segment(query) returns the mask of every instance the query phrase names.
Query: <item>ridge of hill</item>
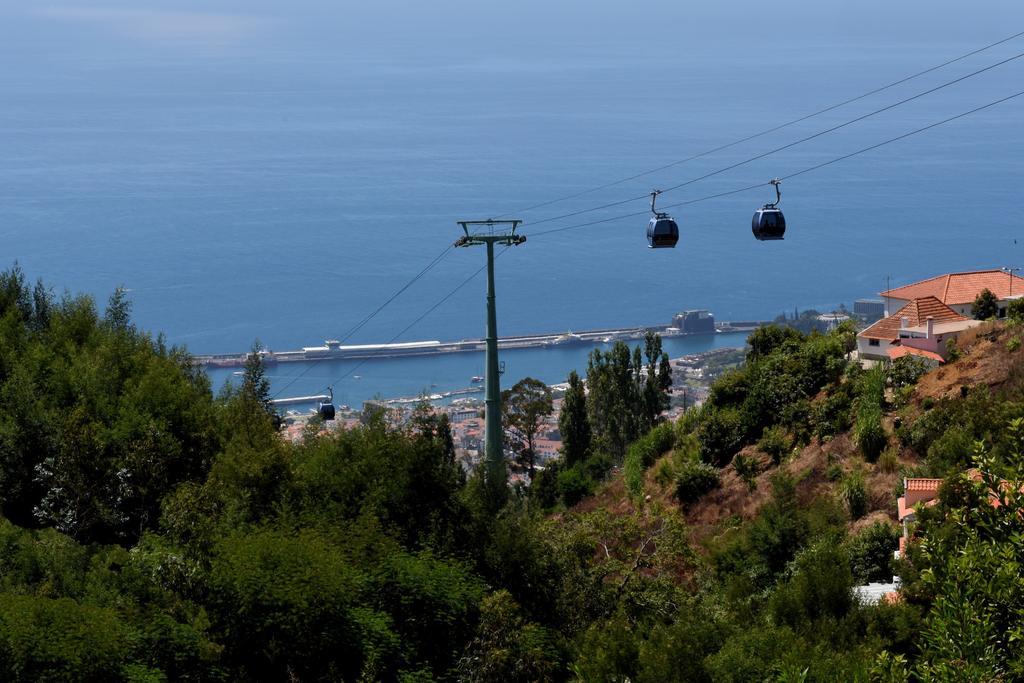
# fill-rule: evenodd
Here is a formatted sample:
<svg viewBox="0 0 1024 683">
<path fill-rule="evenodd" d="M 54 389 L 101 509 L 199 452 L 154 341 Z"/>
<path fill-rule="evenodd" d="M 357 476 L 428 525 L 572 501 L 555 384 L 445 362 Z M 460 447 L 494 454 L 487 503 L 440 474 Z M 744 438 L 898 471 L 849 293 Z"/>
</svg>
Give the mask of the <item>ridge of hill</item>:
<svg viewBox="0 0 1024 683">
<path fill-rule="evenodd" d="M 778 464 L 756 444 L 747 445 L 733 453 L 729 463 L 720 469 L 719 485 L 695 501 L 685 505 L 678 500 L 673 479 L 665 474 L 678 464 L 679 454 L 675 449 L 660 456 L 644 474 L 643 496 L 629 496 L 623 469 L 617 469 L 603 486 L 563 514 L 581 514 L 601 509 L 615 515 L 644 514 L 644 510 L 678 509 L 685 519 L 693 546 L 706 549 L 716 538 L 753 519 L 772 498 L 771 479 L 782 471 L 793 478 L 800 503 L 808 506 L 821 499 L 843 500 L 843 481 L 854 472 L 862 475 L 866 496 L 863 512 L 847 522 L 848 533 L 854 534 L 878 521 L 897 522 L 896 499 L 900 495 L 903 476 L 919 472 L 926 456 L 900 440 L 896 432 L 900 426 L 913 424 L 935 401 L 961 399 L 976 387 L 994 391 L 1024 385 L 1024 350 L 1019 343 L 1019 330 L 991 321 L 960 336 L 956 360 L 922 373 L 906 396 L 896 398 L 892 387 L 886 388 L 887 406 L 881 415 L 886 437 L 884 455 L 872 462 L 859 450 L 853 425 L 826 439 L 811 436 L 808 443 L 793 448 Z M 737 458 L 757 473 L 744 477 L 736 469 Z M 812 406 L 827 399 L 823 390 L 812 401 Z"/>
</svg>

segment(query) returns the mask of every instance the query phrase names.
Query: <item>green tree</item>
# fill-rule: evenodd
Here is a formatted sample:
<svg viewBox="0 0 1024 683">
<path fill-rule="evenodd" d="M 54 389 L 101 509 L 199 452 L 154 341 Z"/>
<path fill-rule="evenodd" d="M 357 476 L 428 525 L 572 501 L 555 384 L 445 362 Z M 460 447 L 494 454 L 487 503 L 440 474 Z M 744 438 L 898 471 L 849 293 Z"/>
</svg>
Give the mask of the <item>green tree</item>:
<svg viewBox="0 0 1024 683">
<path fill-rule="evenodd" d="M 588 395 L 587 400 L 588 417 L 595 444 L 609 453 L 617 462 L 621 462 L 627 446 L 656 424 L 660 415 L 669 405 L 669 393 L 671 386 L 671 369 L 667 354 L 662 353 L 660 336 L 651 333 L 646 336 L 644 349 L 638 346 L 631 353 L 628 345 L 619 340 L 608 353 L 596 348 L 589 357 L 587 376 Z"/>
<path fill-rule="evenodd" d="M 589 392 L 587 399 L 588 417 L 594 440 L 598 447 L 607 451 L 618 462 L 622 462 L 627 445 L 639 436 L 639 417 L 636 410 L 640 403 L 636 373 L 629 347 L 619 340 L 607 353 L 599 349 L 593 350 L 588 360 L 587 385 Z"/>
<path fill-rule="evenodd" d="M 1017 418 L 1006 427 L 1016 445 L 1002 463 L 980 445 L 975 454 L 975 466 L 980 474 L 980 482 L 960 474 L 958 486 L 944 486 L 939 505 L 921 518 L 921 542 L 909 554 L 919 581 L 904 589 L 929 605 L 920 637 L 920 657 L 913 670 L 919 680 L 1017 680 L 1024 674 L 1024 584 L 1020 579 L 1019 559 L 1024 553 L 1024 455 L 1019 446 L 1024 440 L 1024 420 Z M 948 496 L 949 492 L 968 488 L 969 495 Z"/>
<path fill-rule="evenodd" d="M 997 316 L 998 312 L 998 301 L 995 294 L 985 287 L 978 295 L 972 305 L 971 313 L 973 318 L 977 320 L 986 320 Z"/>
<path fill-rule="evenodd" d="M 1019 322 L 1024 322 L 1024 298 L 1017 298 L 1011 301 L 1010 301 L 1007 307 L 1007 317 L 1011 320 Z"/>
<path fill-rule="evenodd" d="M 561 680 L 562 656 L 554 634 L 542 627 L 525 619 L 519 606 L 507 591 L 501 590 L 484 598 L 480 610 L 480 621 L 477 632 L 458 664 L 458 680 L 468 683 L 488 683 L 492 681 L 502 681 L 526 683 Z"/>
<path fill-rule="evenodd" d="M 118 330 L 127 330 L 131 323 L 131 303 L 127 296 L 127 290 L 123 287 L 117 287 L 110 298 L 104 315 L 104 319 L 107 324 Z"/>
<path fill-rule="evenodd" d="M 643 385 L 641 391 L 642 402 L 641 431 L 645 432 L 654 427 L 658 422 L 661 414 L 670 407 L 670 392 L 672 384 L 672 372 L 668 354 L 662 351 L 662 343 L 661 336 L 649 330 L 645 336 L 644 352 L 647 363 L 646 370 L 643 375 Z"/>
<path fill-rule="evenodd" d="M 271 403 L 270 382 L 266 375 L 266 371 L 263 359 L 263 350 L 261 344 L 257 338 L 253 343 L 247 356 L 244 368 L 241 390 L 242 394 L 264 408 L 268 414 L 272 414 L 274 409 Z"/>
<path fill-rule="evenodd" d="M 559 417 L 559 428 L 562 441 L 562 451 L 565 464 L 570 467 L 585 460 L 589 454 L 591 446 L 591 431 L 588 416 L 586 392 L 584 383 L 574 369 L 568 376 L 568 387 L 564 396 Z"/>
<path fill-rule="evenodd" d="M 519 381 L 511 388 L 501 393 L 503 420 L 502 419 L 506 437 L 510 446 L 515 450 L 519 464 L 527 469 L 532 483 L 535 473 L 536 457 L 535 442 L 544 421 L 553 411 L 552 393 L 549 387 L 539 380 L 528 377 Z"/>
<path fill-rule="evenodd" d="M 801 333 L 792 327 L 776 325 L 761 326 L 747 337 L 747 361 L 752 362 L 766 357 L 790 342 L 799 342 L 802 338 Z"/>
</svg>

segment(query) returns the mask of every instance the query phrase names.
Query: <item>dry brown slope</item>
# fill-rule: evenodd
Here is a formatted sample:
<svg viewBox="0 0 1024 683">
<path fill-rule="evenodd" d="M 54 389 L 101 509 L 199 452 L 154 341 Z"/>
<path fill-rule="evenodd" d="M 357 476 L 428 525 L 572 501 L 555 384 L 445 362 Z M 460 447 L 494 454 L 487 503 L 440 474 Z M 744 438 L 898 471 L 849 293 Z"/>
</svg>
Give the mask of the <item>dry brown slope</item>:
<svg viewBox="0 0 1024 683">
<path fill-rule="evenodd" d="M 900 471 L 921 464 L 918 455 L 902 447 L 891 431 L 896 412 L 889 412 L 884 420 L 890 435 L 890 451 L 897 456 L 896 467 L 885 470 L 876 463 L 868 463 L 859 452 L 849 431 L 825 442 L 814 439 L 789 457 L 778 467 L 773 466 L 767 456 L 751 445 L 743 450 L 744 455 L 757 459 L 763 470 L 756 478 L 753 489 L 749 488 L 731 465 L 721 471 L 721 486 L 693 504 L 682 508 L 696 546 L 701 546 L 737 523 L 753 519 L 771 496 L 771 477 L 782 468 L 796 479 L 798 495 L 804 504 L 824 496 L 838 498 L 841 478 L 835 477 L 834 464 L 845 474 L 858 469 L 864 474 L 868 497 L 868 514 L 849 524 L 853 532 L 881 518 L 896 521 L 895 498 L 901 479 Z M 962 389 L 982 385 L 995 389 L 1024 381 L 1024 348 L 1011 349 L 1010 339 L 1023 334 L 1020 328 L 1007 328 L 1004 324 L 989 323 L 961 337 L 962 358 L 925 374 L 918 383 L 909 413 L 912 419 L 920 411 L 923 399 L 961 396 Z M 570 513 L 603 509 L 614 514 L 633 514 L 638 508 L 626 493 L 621 471 L 617 471 L 594 495 L 581 502 Z M 674 498 L 672 487 L 658 484 L 654 476 L 662 462 L 672 460 L 669 453 L 647 471 L 646 496 L 640 507 L 649 507 L 652 502 L 667 506 L 680 507 Z"/>
</svg>

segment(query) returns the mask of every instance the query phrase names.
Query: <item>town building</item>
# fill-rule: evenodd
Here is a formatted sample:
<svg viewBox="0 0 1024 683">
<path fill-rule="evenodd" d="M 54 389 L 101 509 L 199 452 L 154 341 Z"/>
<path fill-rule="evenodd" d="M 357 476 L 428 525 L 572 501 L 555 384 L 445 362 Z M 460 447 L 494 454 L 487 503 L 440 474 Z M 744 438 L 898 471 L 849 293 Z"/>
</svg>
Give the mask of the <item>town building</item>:
<svg viewBox="0 0 1024 683">
<path fill-rule="evenodd" d="M 833 312 L 820 314 L 815 319 L 824 327 L 825 331 L 829 331 L 833 330 L 846 321 L 850 320 L 850 316 L 845 313 L 834 311 Z"/>
<path fill-rule="evenodd" d="M 947 354 L 946 345 L 949 339 L 954 339 L 963 331 L 981 323 L 962 315 L 933 296 L 927 295 L 909 301 L 893 314 L 869 326 L 857 335 L 858 353 L 862 360 L 889 361 L 905 355 L 911 355 L 921 358 L 931 365 L 937 365 L 945 361 Z"/>
<path fill-rule="evenodd" d="M 707 334 L 716 332 L 714 316 L 709 310 L 691 310 L 676 314 L 673 318 L 671 327 L 678 329 L 683 333 L 692 334 Z"/>
<path fill-rule="evenodd" d="M 1008 301 L 1024 296 L 1024 279 L 1006 270 L 996 269 L 950 273 L 888 290 L 880 293 L 885 305 L 885 314 L 889 315 L 914 300 L 926 297 L 933 297 L 960 315 L 967 317 L 972 317 L 971 308 L 976 298 L 986 288 L 995 295 L 998 301 L 999 317 L 1005 317 Z"/>
<path fill-rule="evenodd" d="M 881 300 L 860 299 L 855 301 L 853 309 L 854 315 L 870 323 L 877 321 L 885 316 L 885 302 Z"/>
</svg>

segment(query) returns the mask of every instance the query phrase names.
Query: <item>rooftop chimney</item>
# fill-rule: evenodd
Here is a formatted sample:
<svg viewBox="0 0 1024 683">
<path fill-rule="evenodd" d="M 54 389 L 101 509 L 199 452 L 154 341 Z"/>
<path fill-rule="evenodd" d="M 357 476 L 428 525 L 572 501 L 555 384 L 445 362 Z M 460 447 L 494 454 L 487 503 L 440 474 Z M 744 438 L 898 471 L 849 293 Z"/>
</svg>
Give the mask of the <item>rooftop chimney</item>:
<svg viewBox="0 0 1024 683">
<path fill-rule="evenodd" d="M 926 339 L 931 339 L 933 335 L 934 321 L 934 317 L 929 315 L 926 319 Z"/>
<path fill-rule="evenodd" d="M 909 317 L 903 315 L 900 319 L 900 330 L 905 329 L 909 327 Z"/>
</svg>

